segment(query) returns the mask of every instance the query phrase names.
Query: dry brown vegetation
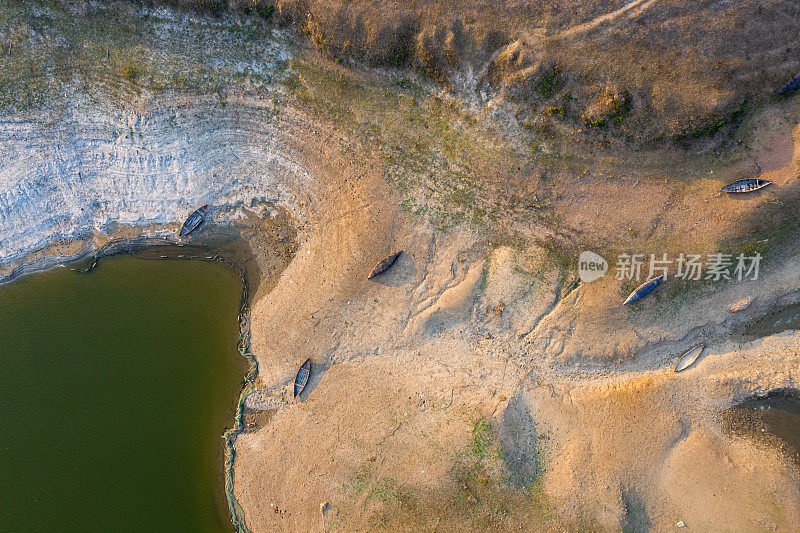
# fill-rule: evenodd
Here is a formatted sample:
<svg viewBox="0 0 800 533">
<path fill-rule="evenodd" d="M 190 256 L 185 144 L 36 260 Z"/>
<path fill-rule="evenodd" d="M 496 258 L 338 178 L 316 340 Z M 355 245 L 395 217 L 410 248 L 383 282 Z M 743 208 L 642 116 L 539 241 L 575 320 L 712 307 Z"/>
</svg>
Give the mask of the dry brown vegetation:
<svg viewBox="0 0 800 533">
<path fill-rule="evenodd" d="M 701 137 L 713 134 L 734 121 L 745 106 L 764 101 L 800 68 L 796 42 L 800 25 L 800 4 L 784 0 L 751 0 L 740 2 L 709 0 L 688 3 L 677 0 L 600 1 L 552 0 L 536 4 L 457 0 L 411 1 L 358 0 L 354 1 L 287 0 L 175 0 L 171 3 L 209 10 L 223 7 L 257 13 L 280 22 L 295 24 L 317 49 L 337 59 L 381 66 L 412 67 L 469 96 L 501 94 L 523 106 L 529 114 L 551 114 L 570 122 L 598 129 L 609 128 L 628 138 L 642 140 Z"/>
</svg>

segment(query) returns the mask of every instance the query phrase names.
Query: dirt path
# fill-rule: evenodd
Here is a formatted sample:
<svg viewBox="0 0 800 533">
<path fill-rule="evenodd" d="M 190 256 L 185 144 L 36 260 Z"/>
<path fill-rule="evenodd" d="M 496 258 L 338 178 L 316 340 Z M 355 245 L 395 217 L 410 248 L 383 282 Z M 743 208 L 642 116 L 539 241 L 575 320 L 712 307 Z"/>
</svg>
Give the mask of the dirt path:
<svg viewBox="0 0 800 533">
<path fill-rule="evenodd" d="M 585 23 L 570 28 L 553 36 L 548 36 L 548 39 L 552 39 L 557 40 L 574 37 L 592 30 L 608 22 L 613 21 L 629 11 L 636 10 L 635 14 L 630 16 L 637 16 L 649 8 L 656 0 L 634 0 L 621 8 L 603 15 L 597 17 Z"/>
</svg>

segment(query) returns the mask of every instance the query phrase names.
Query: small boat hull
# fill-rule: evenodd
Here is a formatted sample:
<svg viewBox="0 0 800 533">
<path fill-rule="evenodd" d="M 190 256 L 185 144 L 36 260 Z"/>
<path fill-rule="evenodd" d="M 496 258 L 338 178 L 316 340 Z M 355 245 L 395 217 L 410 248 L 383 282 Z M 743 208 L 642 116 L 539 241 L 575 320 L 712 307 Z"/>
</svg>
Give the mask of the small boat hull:
<svg viewBox="0 0 800 533">
<path fill-rule="evenodd" d="M 702 353 L 706 345 L 700 344 L 691 348 L 686 352 L 682 356 L 679 360 L 675 368 L 675 372 L 680 372 L 685 370 L 694 364 Z"/>
<path fill-rule="evenodd" d="M 771 184 L 772 182 L 768 180 L 759 178 L 748 178 L 740 180 L 728 184 L 721 188 L 721 192 L 737 194 L 751 192 L 761 189 Z"/>
<path fill-rule="evenodd" d="M 800 73 L 787 82 L 784 86 L 779 89 L 778 94 L 781 95 L 791 92 L 800 88 Z"/>
<path fill-rule="evenodd" d="M 186 236 L 193 232 L 203 222 L 209 206 L 206 204 L 196 210 L 189 215 L 181 228 L 179 235 L 181 238 Z"/>
<path fill-rule="evenodd" d="M 381 274 L 390 268 L 397 260 L 403 251 L 401 250 L 387 256 L 378 263 L 376 265 L 368 277 L 369 280 Z"/>
<path fill-rule="evenodd" d="M 296 376 L 294 384 L 294 397 L 296 397 L 303 392 L 308 382 L 310 374 L 311 363 L 309 358 L 302 364 Z"/>
<path fill-rule="evenodd" d="M 633 291 L 623 303 L 625 305 L 635 302 L 646 296 L 654 290 L 659 283 L 663 280 L 664 276 L 662 275 L 651 280 L 646 282 Z"/>
</svg>

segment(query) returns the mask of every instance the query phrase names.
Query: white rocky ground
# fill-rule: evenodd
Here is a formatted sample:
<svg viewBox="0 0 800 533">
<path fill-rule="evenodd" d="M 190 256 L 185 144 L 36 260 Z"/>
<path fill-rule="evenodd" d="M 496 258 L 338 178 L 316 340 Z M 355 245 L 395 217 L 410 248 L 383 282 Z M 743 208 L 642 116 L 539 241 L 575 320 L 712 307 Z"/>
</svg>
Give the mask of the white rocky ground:
<svg viewBox="0 0 800 533">
<path fill-rule="evenodd" d="M 119 59 L 98 51 L 100 61 L 134 66 L 142 72 L 138 79 L 91 79 L 79 70 L 53 88 L 47 108 L 0 113 L 0 264 L 10 262 L 60 239 L 102 230 L 113 223 L 138 224 L 180 222 L 199 205 L 206 203 L 222 207 L 259 200 L 281 200 L 285 185 L 308 175 L 294 160 L 281 140 L 281 117 L 277 109 L 283 94 L 281 85 L 269 77 L 279 71 L 289 57 L 285 40 L 277 33 L 252 43 L 239 34 L 248 28 L 239 18 L 212 19 L 144 8 L 134 15 L 148 21 L 142 24 L 142 44 L 118 52 Z M 237 78 L 239 95 L 208 94 L 193 96 L 151 90 L 170 77 L 195 75 L 193 61 L 200 61 L 222 80 Z M 56 45 L 71 51 L 69 38 L 37 21 L 38 31 L 24 25 L 1 33 L 33 55 L 44 54 Z M 204 35 L 216 43 L 211 56 L 196 40 Z M 211 73 L 197 83 L 214 84 Z M 43 20 L 55 16 L 42 9 Z M 76 64 L 84 59 L 76 52 Z M 258 93 L 260 98 L 246 97 Z"/>
<path fill-rule="evenodd" d="M 279 139 L 269 125 L 261 121 L 269 112 L 237 105 L 222 109 L 212 103 L 186 103 L 104 116 L 91 113 L 91 107 L 78 100 L 52 125 L 39 120 L 3 120 L 0 124 L 3 139 L 0 163 L 0 260 L 5 261 L 18 257 L 57 239 L 93 230 L 100 231 L 113 222 L 142 224 L 180 222 L 199 205 L 227 206 L 256 199 L 277 200 L 281 198 L 281 185 L 289 177 L 300 178 L 305 172 L 283 153 Z"/>
<path fill-rule="evenodd" d="M 223 110 L 213 104 L 185 104 L 107 116 L 92 115 L 89 107 L 78 102 L 55 124 L 49 125 L 36 120 L 5 120 L 0 123 L 3 139 L 0 167 L 0 260 L 9 261 L 57 239 L 91 231 L 101 231 L 113 222 L 138 224 L 180 222 L 199 205 L 227 206 L 259 199 L 277 200 L 281 198 L 281 184 L 289 176 L 300 177 L 305 172 L 283 153 L 275 135 L 258 120 L 258 110 L 232 107 Z"/>
</svg>

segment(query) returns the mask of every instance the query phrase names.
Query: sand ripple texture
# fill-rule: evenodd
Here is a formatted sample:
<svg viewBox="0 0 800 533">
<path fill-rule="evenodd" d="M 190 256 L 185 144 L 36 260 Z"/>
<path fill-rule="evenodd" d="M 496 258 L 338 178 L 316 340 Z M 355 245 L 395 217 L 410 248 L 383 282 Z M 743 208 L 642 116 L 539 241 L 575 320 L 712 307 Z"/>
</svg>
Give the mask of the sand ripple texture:
<svg viewBox="0 0 800 533">
<path fill-rule="evenodd" d="M 11 260 L 59 239 L 102 229 L 114 222 L 139 224 L 181 222 L 191 210 L 204 203 L 223 206 L 256 200 L 281 200 L 296 181 L 308 175 L 290 156 L 282 141 L 278 120 L 256 102 L 233 102 L 223 107 L 212 101 L 179 101 L 164 105 L 148 105 L 146 110 L 100 111 L 81 93 L 54 119 L 52 114 L 39 118 L 0 118 L 0 261 Z"/>
<path fill-rule="evenodd" d="M 285 403 L 281 397 L 277 396 L 274 388 L 269 388 L 265 389 L 259 389 L 248 395 L 245 401 L 245 407 L 255 410 L 267 410 L 276 408 Z"/>
</svg>

